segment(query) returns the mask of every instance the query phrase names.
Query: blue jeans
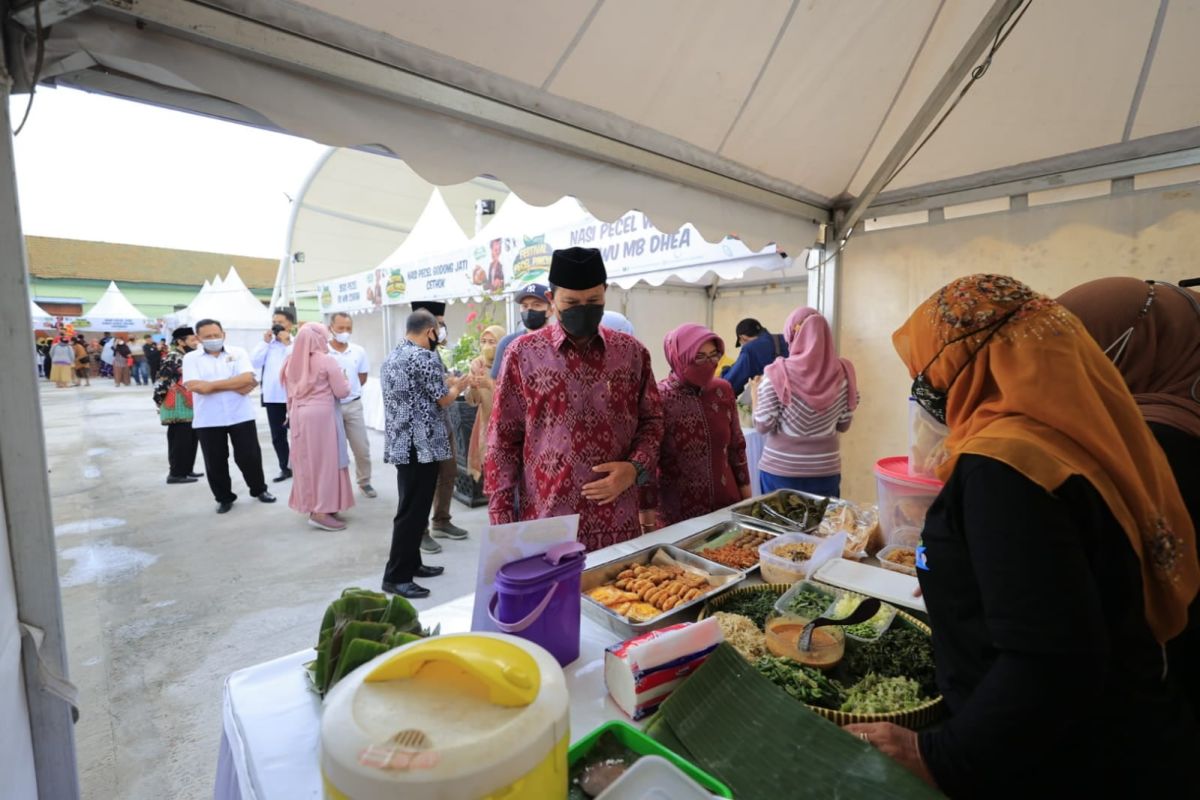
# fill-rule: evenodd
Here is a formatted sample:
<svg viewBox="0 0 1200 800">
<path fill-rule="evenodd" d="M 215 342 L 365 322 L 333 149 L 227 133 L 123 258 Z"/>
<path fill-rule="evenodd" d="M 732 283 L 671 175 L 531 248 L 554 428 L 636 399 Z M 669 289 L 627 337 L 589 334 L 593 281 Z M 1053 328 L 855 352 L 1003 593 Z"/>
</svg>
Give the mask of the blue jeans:
<svg viewBox="0 0 1200 800">
<path fill-rule="evenodd" d="M 779 476 L 760 470 L 759 474 L 760 490 L 763 494 L 779 489 L 790 489 L 824 497 L 840 498 L 840 473 L 831 476 L 817 477 L 793 477 Z"/>
<path fill-rule="evenodd" d="M 135 359 L 132 369 L 132 376 L 137 385 L 148 385 L 150 380 L 148 364 L 144 359 Z"/>
</svg>

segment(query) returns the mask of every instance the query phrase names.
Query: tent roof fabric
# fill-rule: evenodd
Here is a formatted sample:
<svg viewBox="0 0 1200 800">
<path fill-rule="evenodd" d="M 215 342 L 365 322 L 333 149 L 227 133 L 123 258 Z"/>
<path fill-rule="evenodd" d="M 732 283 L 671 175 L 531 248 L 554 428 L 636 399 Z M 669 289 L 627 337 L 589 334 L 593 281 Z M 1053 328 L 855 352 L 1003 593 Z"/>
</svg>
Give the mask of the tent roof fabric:
<svg viewBox="0 0 1200 800">
<path fill-rule="evenodd" d="M 135 307 L 125 296 L 114 281 L 110 281 L 106 290 L 99 300 L 82 316 L 86 318 L 96 320 L 104 319 L 119 320 L 126 320 L 138 323 L 149 323 L 149 318 Z"/>
<path fill-rule="evenodd" d="M 70 84 L 240 115 L 334 145 L 380 147 L 405 159 L 423 178 L 444 185 L 493 174 L 531 203 L 542 205 L 574 193 L 595 216 L 611 221 L 634 205 L 665 231 L 692 221 L 709 241 L 734 232 L 754 247 L 773 240 L 794 252 L 812 242 L 812 220 L 828 219 L 830 205 L 859 194 L 994 3 L 984 0 L 863 0 L 856 2 L 773 0 L 713 3 L 570 0 L 516 4 L 307 0 L 102 0 L 95 8 L 53 26 L 47 45 L 45 76 Z M 1191 86 L 1200 61 L 1200 12 L 1194 4 L 1115 0 L 1058 0 L 1032 4 L 977 85 L 879 201 L 933 187 L 963 187 L 1049 168 L 1054 159 L 1085 165 L 1200 147 L 1200 109 Z M 540 46 L 502 46 L 529 40 L 533 31 Z"/>
<path fill-rule="evenodd" d="M 176 249 L 37 236 L 26 236 L 30 275 L 41 278 L 63 278 L 116 280 L 121 282 L 162 283 L 185 285 L 199 285 L 208 277 L 233 265 L 243 273 L 249 286 L 259 289 L 270 288 L 274 283 L 278 260 Z"/>
</svg>

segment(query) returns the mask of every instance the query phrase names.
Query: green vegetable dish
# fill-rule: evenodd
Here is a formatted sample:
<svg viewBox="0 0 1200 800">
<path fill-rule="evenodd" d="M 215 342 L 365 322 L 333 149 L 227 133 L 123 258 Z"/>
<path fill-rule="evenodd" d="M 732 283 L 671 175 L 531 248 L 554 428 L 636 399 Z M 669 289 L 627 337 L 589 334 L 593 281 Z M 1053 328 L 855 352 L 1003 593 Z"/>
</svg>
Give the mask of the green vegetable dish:
<svg viewBox="0 0 1200 800">
<path fill-rule="evenodd" d="M 916 707 L 925 700 L 916 681 L 902 677 L 886 678 L 870 673 L 846 692 L 845 699 L 840 710 L 850 713 L 873 714 L 901 711 Z"/>
<path fill-rule="evenodd" d="M 828 678 L 819 670 L 798 663 L 790 659 L 771 656 L 763 656 L 756 661 L 755 666 L 757 670 L 793 697 L 805 703 L 836 710 L 841 707 L 845 693 L 842 687 L 835 681 Z"/>
<path fill-rule="evenodd" d="M 739 614 L 752 620 L 759 629 L 763 630 L 767 619 L 773 611 L 775 602 L 782 596 L 781 592 L 770 590 L 763 591 L 741 592 L 730 595 L 720 606 L 718 610 L 732 614 Z M 826 599 L 822 609 L 829 603 Z"/>
<path fill-rule="evenodd" d="M 797 530 L 810 530 L 819 525 L 830 502 L 828 498 L 813 499 L 791 492 L 783 491 L 754 502 L 745 508 L 735 508 L 736 512 L 768 522 L 787 525 L 788 520 Z"/>
<path fill-rule="evenodd" d="M 805 589 L 797 593 L 790 601 L 788 609 L 791 613 L 811 619 L 821 616 L 829 606 L 832 600 L 832 596 L 819 592 Z"/>
</svg>

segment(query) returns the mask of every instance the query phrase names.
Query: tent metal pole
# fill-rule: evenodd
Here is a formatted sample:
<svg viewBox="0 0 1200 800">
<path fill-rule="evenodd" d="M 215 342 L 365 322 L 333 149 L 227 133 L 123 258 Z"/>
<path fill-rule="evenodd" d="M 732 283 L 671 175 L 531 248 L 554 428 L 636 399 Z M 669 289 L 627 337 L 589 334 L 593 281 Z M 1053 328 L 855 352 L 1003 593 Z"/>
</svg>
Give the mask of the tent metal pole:
<svg viewBox="0 0 1200 800">
<path fill-rule="evenodd" d="M 965 78 L 994 40 L 998 31 L 1025 0 L 995 0 L 938 83 L 849 209 L 844 220 L 838 226 L 831 247 L 845 238 L 893 176 L 895 171 L 943 109 Z"/>
<path fill-rule="evenodd" d="M 51 668 L 66 676 L 67 661 L 39 390 L 31 354 L 30 282 L 19 211 L 9 102 L 12 82 L 9 74 L 0 67 L 0 264 L 0 362 L 13 366 L 0 383 L 0 407 L 4 408 L 3 434 L 0 438 L 0 491 L 3 501 L 5 532 L 10 545 L 18 614 L 21 622 L 40 629 L 46 634 L 39 657 Z M 46 691 L 39 673 L 38 655 L 30 645 L 22 648 L 24 687 L 30 722 L 39 799 L 64 800 L 80 796 L 71 705 Z"/>
</svg>

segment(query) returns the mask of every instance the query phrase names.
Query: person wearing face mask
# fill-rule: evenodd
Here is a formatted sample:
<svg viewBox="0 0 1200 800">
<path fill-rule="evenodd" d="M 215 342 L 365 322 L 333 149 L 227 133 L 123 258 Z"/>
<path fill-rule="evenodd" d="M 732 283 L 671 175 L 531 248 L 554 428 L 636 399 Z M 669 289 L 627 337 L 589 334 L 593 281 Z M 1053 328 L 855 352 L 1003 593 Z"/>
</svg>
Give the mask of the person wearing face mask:
<svg viewBox="0 0 1200 800">
<path fill-rule="evenodd" d="M 380 376 L 385 410 L 385 462 L 396 466 L 398 505 L 393 524 L 391 548 L 382 583 L 383 591 L 412 599 L 429 596 L 429 590 L 416 582 L 416 578 L 432 578 L 442 574 L 445 568 L 426 565 L 422 562 L 422 540 L 428 536 L 427 524 L 439 478 L 440 463 L 450 458 L 451 449 L 444 411 L 467 386 L 467 377 L 447 379 L 446 372 L 436 351 L 438 340 L 436 319 L 429 311 L 422 309 L 410 313 L 406 323 L 406 336 L 383 363 Z"/>
<path fill-rule="evenodd" d="M 764 493 L 784 488 L 830 497 L 840 497 L 841 460 L 838 436 L 848 430 L 859 399 L 854 368 L 850 361 L 836 356 L 830 326 L 816 309 L 802 307 L 791 313 L 785 324 L 784 333 L 788 338 L 787 355 L 766 366 L 759 387 L 754 413 L 755 428 L 766 437 L 759 467 L 760 491 Z"/>
<path fill-rule="evenodd" d="M 231 444 L 234 459 L 252 496 L 264 503 L 274 503 L 276 499 L 266 488 L 256 424 L 256 411 L 248 396 L 258 384 L 249 357 L 243 349 L 225 345 L 225 334 L 220 321 L 204 318 L 194 326 L 201 347 L 186 354 L 182 360 L 182 382 L 193 395 L 194 405 L 193 423 L 204 459 L 208 483 L 218 504 L 217 514 L 230 512 L 237 497 L 232 490 L 228 461 Z"/>
<path fill-rule="evenodd" d="M 556 250 L 551 261 L 549 298 L 559 322 L 515 339 L 506 355 L 495 393 L 485 469 L 485 488 L 488 493 L 491 524 L 575 514 L 580 514 L 578 539 L 591 551 L 638 536 L 640 532 L 638 486 L 646 486 L 656 470 L 663 425 L 661 404 L 647 349 L 633 337 L 601 327 L 607 275 L 599 250 L 588 248 Z"/>
<path fill-rule="evenodd" d="M 499 378 L 504 355 L 511 342 L 526 333 L 538 330 L 553 321 L 553 312 L 547 297 L 551 291 L 547 285 L 534 283 L 526 286 L 516 293 L 515 300 L 521 308 L 521 328 L 502 337 L 497 346 L 496 354 L 491 367 L 490 376 L 494 382 Z"/>
<path fill-rule="evenodd" d="M 280 376 L 283 362 L 291 350 L 292 332 L 296 324 L 296 313 L 291 307 L 279 307 L 273 313 L 271 330 L 264 332 L 262 342 L 257 345 L 249 357 L 261 387 L 261 403 L 266 410 L 271 434 L 272 445 L 276 455 L 280 471 L 272 480 L 275 484 L 292 478 L 287 427 L 287 394 L 280 381 Z"/>
<path fill-rule="evenodd" d="M 368 498 L 374 498 L 378 496 L 371 484 L 371 469 L 370 444 L 361 397 L 362 389 L 368 379 L 370 364 L 365 348 L 352 342 L 353 320 L 349 314 L 339 312 L 332 315 L 330 323 L 331 338 L 329 355 L 336 361 L 347 379 L 350 389 L 349 394 L 340 400 L 339 406 L 349 447 L 354 456 L 356 481 L 361 492 Z"/>
<path fill-rule="evenodd" d="M 468 531 L 453 524 L 451 517 L 451 504 L 454 486 L 457 476 L 457 445 L 447 406 L 442 412 L 450 447 L 450 455 L 439 462 L 438 482 L 434 500 L 430 531 L 423 537 L 421 547 L 423 552 L 433 554 L 441 552 L 442 546 L 435 541 L 435 537 L 460 540 L 468 538 Z M 434 348 L 448 346 L 448 331 L 445 321 L 446 304 L 442 302 L 416 301 L 411 304 L 413 310 L 427 310 L 436 318 L 436 343 Z M 439 356 L 438 362 L 446 373 L 444 365 Z"/>
<path fill-rule="evenodd" d="M 725 350 L 723 341 L 712 331 L 700 325 L 687 323 L 668 333 L 664 340 L 664 351 L 672 372 L 657 385 L 662 404 L 664 429 L 656 477 L 641 491 L 642 523 L 644 529 L 649 530 L 712 512 L 752 496 L 744 439 L 732 389 L 726 381 L 715 377 L 715 368 Z"/>
<path fill-rule="evenodd" d="M 1200 529 L 1200 294 L 1172 284 L 1129 277 L 1109 277 L 1082 284 L 1061 296 L 1058 301 L 1078 318 L 1120 371 L 1155 439 L 1162 448 L 1187 506 L 1194 528 Z M 1200 597 L 1190 607 L 1188 629 L 1166 645 L 1170 670 L 1187 693 L 1195 713 L 1200 717 Z"/>
<path fill-rule="evenodd" d="M 495 382 L 489 375 L 496 357 L 498 343 L 504 334 L 504 327 L 494 324 L 484 329 L 480 336 L 480 355 L 471 361 L 468 388 L 464 396 L 467 403 L 477 409 L 468 450 L 468 471 L 474 480 L 479 480 L 482 474 L 482 466 L 486 455 L 487 441 L 487 430 L 490 422 Z"/>
<path fill-rule="evenodd" d="M 167 430 L 167 437 L 169 472 L 166 480 L 168 484 L 195 483 L 203 474 L 194 471 L 198 445 L 197 436 L 192 424 L 194 410 L 194 398 L 182 383 L 182 364 L 184 356 L 198 348 L 198 340 L 192 327 L 183 326 L 172 331 L 172 350 L 161 360 L 153 393 L 153 399 L 160 412 L 160 420 Z M 168 409 L 163 411 L 165 403 Z"/>
<path fill-rule="evenodd" d="M 926 515 L 916 569 L 931 623 L 936 676 L 949 716 L 940 726 L 917 733 L 886 722 L 846 727 L 952 797 L 1193 797 L 1200 736 L 1190 707 L 1169 679 L 1163 646 L 1183 629 L 1200 581 L 1194 530 L 1169 466 L 1117 370 L 1075 317 L 1057 302 L 1004 275 L 973 275 L 955 280 L 924 301 L 893 335 L 893 344 L 913 379 L 912 397 L 948 428 L 947 459 L 936 472 L 945 485 Z"/>
</svg>

